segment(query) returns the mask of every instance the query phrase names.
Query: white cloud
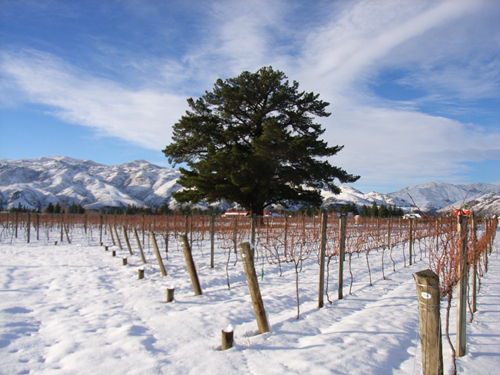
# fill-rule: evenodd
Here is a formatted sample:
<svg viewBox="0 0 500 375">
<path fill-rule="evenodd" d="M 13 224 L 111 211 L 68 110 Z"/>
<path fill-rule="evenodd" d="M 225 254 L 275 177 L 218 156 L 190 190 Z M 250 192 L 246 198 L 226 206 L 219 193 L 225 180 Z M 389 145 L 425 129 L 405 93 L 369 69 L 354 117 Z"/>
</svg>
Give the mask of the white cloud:
<svg viewBox="0 0 500 375">
<path fill-rule="evenodd" d="M 186 97 L 152 90 L 131 90 L 113 81 L 97 78 L 70 65 L 52 55 L 37 51 L 27 50 L 19 53 L 2 53 L 1 58 L 1 69 L 5 79 L 16 85 L 28 101 L 48 106 L 50 113 L 67 122 L 93 128 L 100 134 L 123 139 L 148 149 L 163 149 L 170 141 L 172 125 L 177 121 L 187 108 Z"/>
</svg>

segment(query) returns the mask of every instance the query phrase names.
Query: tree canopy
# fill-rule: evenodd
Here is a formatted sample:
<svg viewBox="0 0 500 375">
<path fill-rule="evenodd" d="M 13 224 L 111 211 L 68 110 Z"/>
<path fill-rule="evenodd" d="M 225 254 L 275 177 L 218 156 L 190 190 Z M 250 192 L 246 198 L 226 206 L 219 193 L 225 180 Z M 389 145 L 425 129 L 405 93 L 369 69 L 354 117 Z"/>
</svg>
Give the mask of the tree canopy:
<svg viewBox="0 0 500 375">
<path fill-rule="evenodd" d="M 326 160 L 341 150 L 343 146 L 330 146 L 319 137 L 326 131 L 313 121 L 315 117 L 327 117 L 331 114 L 324 110 L 330 104 L 318 99 L 319 94 L 300 92 L 296 80 L 291 85 L 282 71 L 275 71 L 270 67 L 263 67 L 255 73 L 245 71 L 235 78 L 217 80 L 212 91 L 195 100 L 188 99 L 189 109 L 173 127 L 172 143 L 163 150 L 171 164 L 185 164 L 189 168 L 180 167 L 181 175 L 179 182 L 185 189 L 173 194 L 177 201 L 195 203 L 200 201 L 215 202 L 222 199 L 236 203 L 258 215 L 262 215 L 265 207 L 275 203 L 300 203 L 319 206 L 322 202 L 320 189 L 327 189 L 337 194 L 341 190 L 333 183 L 336 178 L 342 183 L 354 182 L 359 178 L 331 164 Z"/>
</svg>

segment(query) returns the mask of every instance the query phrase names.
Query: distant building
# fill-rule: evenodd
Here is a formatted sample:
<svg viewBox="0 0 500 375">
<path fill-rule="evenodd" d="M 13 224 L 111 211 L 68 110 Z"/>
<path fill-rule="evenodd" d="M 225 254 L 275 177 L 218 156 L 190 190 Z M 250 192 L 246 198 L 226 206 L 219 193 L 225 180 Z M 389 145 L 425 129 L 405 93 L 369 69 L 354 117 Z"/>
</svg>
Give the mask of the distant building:
<svg viewBox="0 0 500 375">
<path fill-rule="evenodd" d="M 250 216 L 250 211 L 227 211 L 221 216 L 224 217 L 241 216 L 246 217 Z"/>
</svg>

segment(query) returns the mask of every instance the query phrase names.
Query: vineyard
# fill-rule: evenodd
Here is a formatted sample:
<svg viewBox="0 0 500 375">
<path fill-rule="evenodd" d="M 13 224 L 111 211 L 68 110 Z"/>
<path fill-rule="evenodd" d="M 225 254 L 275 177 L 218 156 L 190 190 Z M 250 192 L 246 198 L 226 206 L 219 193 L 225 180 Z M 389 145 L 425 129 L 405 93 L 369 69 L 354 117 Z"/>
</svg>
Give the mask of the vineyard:
<svg viewBox="0 0 500 375">
<path fill-rule="evenodd" d="M 476 293 L 481 289 L 483 276 L 487 273 L 497 227 L 497 219 L 465 217 L 439 218 L 426 220 L 404 219 L 353 219 L 324 214 L 320 217 L 280 217 L 264 218 L 205 216 L 133 216 L 28 214 L 2 213 L 0 217 L 1 227 L 0 242 L 3 246 L 24 244 L 31 246 L 42 244 L 38 249 L 63 249 L 98 248 L 105 254 L 112 251 L 120 258 L 127 258 L 128 283 L 138 284 L 136 269 L 145 269 L 145 280 L 154 281 L 154 286 L 175 284 L 175 306 L 182 306 L 179 301 L 189 299 L 189 304 L 196 304 L 182 254 L 181 238 L 185 235 L 197 269 L 203 295 L 216 293 L 216 305 L 235 299 L 241 302 L 241 297 L 246 295 L 241 255 L 238 250 L 240 243 L 251 242 L 254 254 L 255 270 L 262 287 L 262 294 L 268 310 L 269 318 L 277 332 L 275 316 L 284 315 L 289 326 L 322 305 L 325 297 L 327 310 L 332 309 L 347 297 L 355 299 L 357 295 L 377 290 L 377 285 L 388 285 L 389 292 L 401 277 L 429 267 L 439 276 L 440 298 L 447 301 L 446 330 L 449 343 L 450 308 L 454 291 L 467 274 L 469 287 L 468 308 L 471 321 L 476 310 Z M 251 314 L 244 312 L 244 318 L 224 318 L 248 328 L 252 323 Z M 267 345 L 247 330 L 244 338 L 250 345 L 253 339 L 263 351 Z M 217 315 L 209 306 L 210 300 L 200 304 L 211 311 L 209 321 Z M 266 291 L 280 297 L 280 301 L 268 301 Z M 230 314 L 243 308 L 239 305 Z M 105 256 L 108 265 L 111 256 Z M 451 358 L 456 355 L 451 348 Z M 135 276 L 130 273 L 133 268 Z"/>
</svg>

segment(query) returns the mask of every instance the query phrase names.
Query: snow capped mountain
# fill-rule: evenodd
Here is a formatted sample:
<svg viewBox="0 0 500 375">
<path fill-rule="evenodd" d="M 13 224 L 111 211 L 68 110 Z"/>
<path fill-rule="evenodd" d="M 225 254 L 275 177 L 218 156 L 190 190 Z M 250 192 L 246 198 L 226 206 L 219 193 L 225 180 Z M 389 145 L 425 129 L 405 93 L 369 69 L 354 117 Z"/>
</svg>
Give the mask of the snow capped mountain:
<svg viewBox="0 0 500 375">
<path fill-rule="evenodd" d="M 441 209 L 450 209 L 450 207 L 468 202 L 479 197 L 493 189 L 500 188 L 500 186 L 491 184 L 477 183 L 466 185 L 457 185 L 439 182 L 434 182 L 411 187 L 407 187 L 399 191 L 387 194 L 388 196 L 405 200 L 411 204 L 414 202 L 417 207 L 424 211 L 433 213 Z"/>
<path fill-rule="evenodd" d="M 80 204 L 87 209 L 99 209 L 103 207 L 122 207 L 131 204 L 138 206 L 150 206 L 155 207 L 170 202 L 171 193 L 182 188 L 177 183 L 180 171 L 160 167 L 144 161 L 136 161 L 115 166 L 106 166 L 87 160 L 79 160 L 66 157 L 44 157 L 37 159 L 7 160 L 0 160 L 0 205 L 4 208 L 16 207 L 20 204 L 27 208 L 44 208 L 50 203 L 62 202 Z"/>
<path fill-rule="evenodd" d="M 179 204 L 170 195 L 182 188 L 177 182 L 180 175 L 179 171 L 157 166 L 146 161 L 140 160 L 113 166 L 107 166 L 88 160 L 73 159 L 68 157 L 43 157 L 38 159 L 0 160 L 0 208 L 6 209 L 20 205 L 27 208 L 36 209 L 45 207 L 50 203 L 62 202 L 80 204 L 87 209 L 99 209 L 105 207 L 124 207 L 130 204 L 149 207 L 158 207 L 167 203 L 171 209 L 179 208 Z M 394 193 L 386 194 L 371 192 L 366 194 L 348 185 L 340 185 L 342 191 L 338 196 L 326 191 L 322 193 L 325 207 L 338 207 L 342 205 L 354 203 L 359 207 L 364 205 L 370 206 L 375 202 L 379 205 L 394 205 L 408 211 L 415 207 L 412 200 L 419 209 L 426 211 L 433 212 L 464 203 L 471 204 L 473 200 L 476 212 L 500 213 L 500 185 L 478 183 L 467 185 L 456 185 L 437 182 L 412 187 L 407 187 Z M 230 208 L 229 204 L 223 202 L 215 205 L 223 210 Z M 199 203 L 197 207 L 208 208 L 207 204 Z"/>
<path fill-rule="evenodd" d="M 391 197 L 387 195 L 371 191 L 373 192 L 366 194 L 348 185 L 339 185 L 342 191 L 340 194 L 336 195 L 328 191 L 324 191 L 322 195 L 324 199 L 324 207 L 333 207 L 353 203 L 360 207 L 364 205 L 371 206 L 375 201 L 379 207 L 383 203 L 387 206 L 392 206 L 394 205 L 398 207 L 410 209 L 412 205 L 406 201 L 397 197 Z"/>
</svg>

